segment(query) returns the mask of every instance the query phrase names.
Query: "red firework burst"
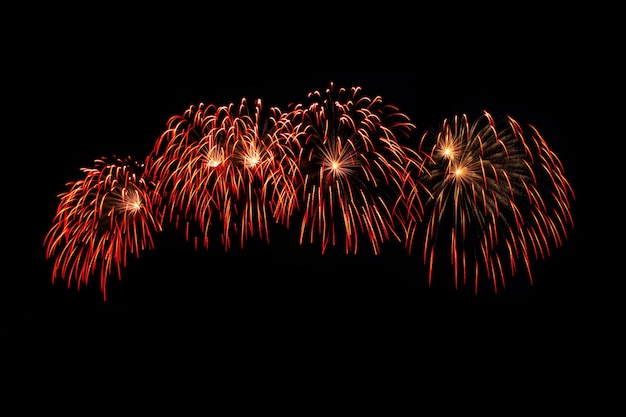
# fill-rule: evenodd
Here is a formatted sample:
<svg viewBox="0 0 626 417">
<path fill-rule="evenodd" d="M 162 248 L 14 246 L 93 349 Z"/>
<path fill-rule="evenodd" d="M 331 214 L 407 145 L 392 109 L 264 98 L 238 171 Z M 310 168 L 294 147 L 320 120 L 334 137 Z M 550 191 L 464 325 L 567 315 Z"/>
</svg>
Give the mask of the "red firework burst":
<svg viewBox="0 0 626 417">
<path fill-rule="evenodd" d="M 252 108 L 244 97 L 238 105 L 232 104 L 218 107 L 204 104 L 190 106 L 183 114 L 170 118 L 167 129 L 160 137 L 147 161 L 149 175 L 157 184 L 157 195 L 166 198 L 169 204 L 167 217 L 177 225 L 181 219 L 185 222 L 187 231 L 186 238 L 191 239 L 188 230 L 191 222 L 200 225 L 202 244 L 207 249 L 209 245 L 211 228 L 216 223 L 221 223 L 221 242 L 226 250 L 230 249 L 232 236 L 238 237 L 241 248 L 248 238 L 257 235 L 269 242 L 269 227 L 274 218 L 287 222 L 291 212 L 297 204 L 293 182 L 299 171 L 290 149 L 284 145 L 291 135 L 291 123 L 277 107 L 271 108 L 268 115 L 263 114 L 261 100 L 257 100 Z M 195 247 L 199 246 L 198 237 L 194 237 Z"/>
<path fill-rule="evenodd" d="M 68 190 L 59 195 L 60 201 L 51 227 L 44 239 L 47 260 L 54 258 L 52 281 L 58 276 L 67 281 L 69 287 L 74 280 L 78 287 L 88 284 L 89 278 L 98 273 L 100 280 L 100 288 L 106 300 L 106 282 L 114 268 L 121 280 L 121 269 L 126 266 L 128 253 L 139 257 L 140 251 L 154 248 L 153 234 L 161 230 L 161 222 L 154 214 L 152 203 L 154 199 L 151 195 L 153 187 L 142 178 L 143 165 L 138 164 L 131 158 L 120 159 L 116 157 L 109 161 L 106 157 L 95 161 L 94 167 L 80 169 L 86 175 L 83 179 L 67 184 Z"/>
<path fill-rule="evenodd" d="M 300 104 L 290 104 L 289 113 L 298 131 L 293 135 L 290 145 L 297 156 L 303 182 L 298 186 L 300 198 L 303 206 L 300 233 L 300 244 L 307 238 L 312 244 L 318 236 L 321 240 L 321 252 L 325 252 L 329 246 L 337 245 L 340 238 L 344 237 L 345 253 L 359 251 L 359 239 L 364 237 L 368 239 L 374 253 L 379 254 L 381 243 L 391 240 L 403 241 L 406 237 L 398 231 L 405 226 L 407 221 L 420 216 L 415 186 L 410 167 L 421 162 L 412 151 L 400 143 L 399 139 L 408 137 L 415 127 L 406 115 L 400 112 L 397 107 L 384 103 L 380 95 L 373 98 L 363 95 L 361 87 L 336 88 L 332 82 L 323 95 L 318 91 L 310 92 L 308 105 Z"/>
<path fill-rule="evenodd" d="M 438 246 L 448 245 L 451 264 L 454 270 L 454 283 L 457 288 L 472 278 L 475 292 L 479 291 L 479 276 L 487 277 L 496 293 L 505 286 L 506 278 L 516 274 L 520 260 L 532 283 L 531 263 L 532 259 L 547 258 L 552 247 L 560 247 L 567 236 L 568 229 L 574 225 L 570 207 L 575 197 L 574 192 L 565 175 L 562 163 L 533 125 L 523 127 L 510 116 L 497 121 L 487 111 L 471 124 L 466 114 L 443 121 L 440 131 L 435 135 L 426 132 L 418 148 L 429 155 L 419 175 L 419 181 L 429 189 L 429 198 L 425 199 L 426 213 L 424 236 L 423 258 L 429 269 L 428 282 L 432 281 L 433 268 L 437 258 Z"/>
</svg>

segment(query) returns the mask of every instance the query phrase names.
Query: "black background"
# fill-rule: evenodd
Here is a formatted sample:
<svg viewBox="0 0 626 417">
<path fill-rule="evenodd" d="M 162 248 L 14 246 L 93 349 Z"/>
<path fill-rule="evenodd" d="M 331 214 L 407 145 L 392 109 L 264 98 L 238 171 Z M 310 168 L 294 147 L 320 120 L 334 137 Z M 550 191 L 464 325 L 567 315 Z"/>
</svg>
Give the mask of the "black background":
<svg viewBox="0 0 626 417">
<path fill-rule="evenodd" d="M 597 354 L 590 357 L 584 345 L 610 349 L 615 334 L 610 330 L 617 307 L 612 302 L 614 275 L 599 255 L 596 219 L 591 213 L 598 190 L 588 185 L 590 165 L 603 164 L 591 133 L 605 106 L 596 93 L 618 87 L 584 68 L 592 56 L 597 65 L 609 67 L 576 24 L 554 27 L 552 17 L 526 16 L 523 22 L 445 21 L 417 30 L 415 21 L 395 10 L 378 17 L 397 30 L 383 30 L 354 16 L 331 30 L 324 25 L 291 23 L 275 30 L 263 22 L 246 28 L 191 25 L 167 31 L 167 20 L 140 29 L 120 15 L 113 25 L 82 21 L 35 32 L 35 39 L 13 47 L 6 80 L 10 95 L 2 211 L 8 233 L 3 240 L 4 269 L 1 296 L 6 341 L 21 348 L 37 348 L 39 358 L 55 347 L 66 363 L 76 357 L 87 363 L 111 356 L 137 359 L 147 350 L 174 361 L 164 346 L 173 346 L 178 358 L 204 356 L 217 350 L 217 358 L 241 358 L 246 364 L 289 361 L 323 363 L 321 357 L 345 360 L 360 368 L 370 361 L 409 363 L 463 366 L 493 364 L 497 372 L 530 375 L 549 367 L 549 376 L 563 379 L 596 369 Z M 121 281 L 110 278 L 105 302 L 95 279 L 79 291 L 62 281 L 51 282 L 52 263 L 44 257 L 43 237 L 51 225 L 59 195 L 67 182 L 82 178 L 79 169 L 108 154 L 144 158 L 170 117 L 199 102 L 222 104 L 261 97 L 266 106 L 286 107 L 289 102 L 303 100 L 308 92 L 326 88 L 331 81 L 341 86 L 361 86 L 368 96 L 378 95 L 410 116 L 419 131 L 437 128 L 444 118 L 463 113 L 478 115 L 483 109 L 535 125 L 562 161 L 577 196 L 572 208 L 575 224 L 566 242 L 546 260 L 534 262 L 534 285 L 522 275 L 509 281 L 505 292 L 474 294 L 471 287 L 454 290 L 450 277 L 438 276 L 429 288 L 419 258 L 385 245 L 380 256 L 318 253 L 317 248 L 298 246 L 295 232 L 276 230 L 271 243 L 251 242 L 243 249 L 196 251 L 175 231 L 158 235 L 156 249 L 129 260 Z"/>
</svg>

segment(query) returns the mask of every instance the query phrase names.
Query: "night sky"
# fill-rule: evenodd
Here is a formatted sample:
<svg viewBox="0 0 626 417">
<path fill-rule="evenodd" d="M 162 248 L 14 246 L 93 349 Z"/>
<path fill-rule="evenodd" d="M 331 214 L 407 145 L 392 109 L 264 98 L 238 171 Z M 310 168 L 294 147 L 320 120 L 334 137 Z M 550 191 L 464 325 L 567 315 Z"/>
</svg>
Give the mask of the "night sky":
<svg viewBox="0 0 626 417">
<path fill-rule="evenodd" d="M 188 50 L 181 41 L 143 49 L 140 43 L 103 41 L 84 49 L 64 35 L 33 45 L 33 56 L 39 56 L 32 76 L 12 78 L 20 93 L 14 104 L 16 135 L 11 140 L 19 150 L 10 152 L 9 187 L 2 209 L 11 237 L 3 239 L 3 256 L 7 256 L 1 294 L 3 317 L 9 329 L 24 340 L 97 340 L 122 349 L 129 342 L 172 340 L 199 344 L 203 335 L 214 343 L 225 343 L 243 355 L 247 348 L 273 350 L 268 346 L 314 346 L 326 352 L 341 341 L 357 346 L 379 346 L 389 355 L 394 349 L 435 354 L 442 348 L 460 362 L 476 353 L 481 359 L 515 363 L 522 356 L 560 361 L 561 351 L 600 331 L 592 323 L 609 277 L 602 272 L 592 273 L 587 208 L 592 205 L 583 178 L 589 146 L 580 140 L 587 88 L 582 81 L 576 89 L 562 74 L 577 67 L 579 59 L 569 48 L 557 49 L 533 40 L 516 39 L 506 50 L 492 49 L 489 54 L 474 44 L 447 49 L 439 43 L 417 53 L 404 44 L 369 52 L 362 44 L 356 60 L 349 57 L 349 47 L 337 60 L 310 46 L 305 52 L 281 55 L 279 46 L 249 55 L 195 49 Z M 79 168 L 93 166 L 93 160 L 108 154 L 144 159 L 171 117 L 200 102 L 222 105 L 261 98 L 265 106 L 285 108 L 290 102 L 304 100 L 308 92 L 327 88 L 330 82 L 346 87 L 361 86 L 368 97 L 378 95 L 407 114 L 420 132 L 437 129 L 445 118 L 464 113 L 475 116 L 483 110 L 510 115 L 522 123 L 534 125 L 563 162 L 566 175 L 577 194 L 572 206 L 575 225 L 562 248 L 555 248 L 548 259 L 533 261 L 534 285 L 521 273 L 507 281 L 507 289 L 494 296 L 487 288 L 476 296 L 471 286 L 453 289 L 451 277 L 441 271 L 429 288 L 419 255 L 409 255 L 396 244 L 383 244 L 380 255 L 374 256 L 365 248 L 358 255 L 345 255 L 337 248 L 321 256 L 318 245 L 298 245 L 297 232 L 275 227 L 269 244 L 253 240 L 224 252 L 217 241 L 210 250 L 197 250 L 171 227 L 156 237 L 156 248 L 130 257 L 120 281 L 110 276 L 104 302 L 97 278 L 79 290 L 62 280 L 51 283 L 52 262 L 45 259 L 43 241 L 66 183 L 83 177 Z"/>
</svg>

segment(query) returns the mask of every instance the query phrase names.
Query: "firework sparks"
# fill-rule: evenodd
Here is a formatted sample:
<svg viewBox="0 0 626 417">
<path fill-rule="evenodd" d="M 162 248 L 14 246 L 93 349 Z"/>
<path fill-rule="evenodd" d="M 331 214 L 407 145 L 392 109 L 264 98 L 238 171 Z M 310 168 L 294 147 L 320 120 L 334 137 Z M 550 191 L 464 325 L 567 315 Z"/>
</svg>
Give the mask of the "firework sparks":
<svg viewBox="0 0 626 417">
<path fill-rule="evenodd" d="M 565 176 L 561 162 L 537 130 L 530 124 L 526 129 L 510 116 L 498 122 L 486 111 L 472 124 L 465 115 L 444 120 L 438 135 L 424 134 L 419 148 L 430 155 L 422 167 L 418 180 L 429 189 L 429 198 L 426 202 L 423 259 L 429 268 L 428 279 L 431 283 L 437 252 L 445 248 L 435 248 L 447 243 L 456 288 L 472 279 L 475 293 L 479 288 L 479 277 L 484 276 L 490 281 L 494 291 L 505 287 L 506 278 L 516 274 L 520 260 L 532 283 L 531 263 L 533 259 L 546 258 L 552 248 L 561 246 L 574 222 L 569 210 L 575 194 Z"/>
<path fill-rule="evenodd" d="M 193 243 L 195 249 L 206 248 L 217 235 L 225 251 L 237 241 L 241 248 L 253 236 L 269 243 L 271 225 L 298 226 L 298 243 L 320 244 L 322 254 L 334 245 L 356 255 L 365 242 L 377 256 L 385 242 L 401 242 L 410 255 L 418 244 L 430 286 L 443 253 L 448 259 L 456 289 L 469 283 L 477 294 L 484 281 L 497 293 L 506 286 L 507 279 L 524 269 L 533 284 L 531 261 L 548 257 L 552 249 L 562 246 L 574 224 L 570 208 L 575 197 L 560 160 L 534 126 L 523 126 L 509 116 L 498 120 L 485 111 L 472 123 L 466 114 L 444 120 L 437 133 L 427 132 L 412 144 L 415 127 L 407 115 L 378 96 L 365 97 L 360 87 L 336 88 L 332 82 L 326 90 L 310 92 L 305 103 L 291 103 L 285 113 L 275 106 L 265 110 L 260 99 L 251 104 L 246 99 L 220 107 L 212 104 L 191 105 L 181 114 L 172 116 L 142 165 L 130 158 L 98 159 L 93 168 L 82 168 L 85 178 L 67 184 L 68 190 L 59 195 L 60 202 L 44 242 L 47 259 L 54 259 L 52 275 L 82 287 L 96 274 L 106 301 L 106 279 L 116 271 L 119 280 L 129 255 L 154 248 L 153 234 L 161 231 L 164 220 L 185 229 L 185 238 Z"/>
<path fill-rule="evenodd" d="M 106 300 L 106 280 L 116 270 L 118 279 L 121 279 L 121 269 L 126 266 L 128 254 L 134 254 L 138 257 L 141 251 L 154 248 L 153 235 L 161 230 L 161 222 L 153 215 L 154 211 L 151 202 L 152 186 L 142 178 L 143 166 L 130 158 L 123 159 L 115 158 L 110 162 L 106 157 L 95 161 L 94 167 L 80 169 L 86 175 L 83 179 L 67 184 L 69 190 L 59 195 L 60 201 L 51 228 L 45 236 L 44 243 L 47 259 L 54 258 L 53 279 L 60 277 L 69 284 L 76 282 L 79 288 L 83 284 L 87 284 L 91 276 L 98 274 L 100 279 L 100 287 Z"/>
<path fill-rule="evenodd" d="M 381 243 L 391 240 L 402 240 L 399 223 L 406 222 L 401 205 L 408 207 L 419 207 L 418 203 L 406 205 L 405 200 L 407 190 L 415 189 L 408 167 L 418 161 L 413 161 L 414 155 L 407 147 L 400 144 L 399 139 L 408 137 L 414 128 L 408 117 L 392 105 L 385 104 L 380 96 L 372 98 L 363 95 L 360 87 L 337 88 L 331 83 L 325 94 L 316 91 L 309 94 L 309 105 L 291 104 L 289 114 L 298 130 L 290 143 L 298 157 L 298 165 L 302 173 L 303 183 L 299 185 L 299 195 L 303 205 L 300 234 L 301 245 L 307 238 L 311 244 L 319 236 L 323 254 L 329 246 L 338 245 L 338 236 L 343 235 L 346 253 L 359 251 L 359 238 L 366 236 L 370 243 L 374 253 L 379 254 Z"/>
<path fill-rule="evenodd" d="M 287 218 L 297 204 L 293 182 L 299 171 L 295 159 L 290 153 L 290 149 L 283 145 L 290 135 L 290 122 L 278 108 L 271 108 L 268 116 L 263 114 L 261 100 L 257 100 L 251 109 L 245 97 L 238 105 L 232 104 L 219 107 L 204 104 L 190 106 L 184 114 L 170 118 L 167 130 L 162 134 L 147 161 L 150 176 L 157 184 L 157 195 L 166 197 L 169 203 L 168 218 L 177 224 L 182 218 L 188 227 L 190 222 L 198 223 L 202 233 L 202 245 L 208 249 L 212 226 L 222 223 L 221 240 L 224 249 L 229 250 L 233 236 L 238 237 L 241 248 L 251 236 L 260 236 L 269 243 L 269 227 L 274 218 L 288 222 Z M 198 238 L 194 236 L 195 248 L 199 247 Z"/>
</svg>

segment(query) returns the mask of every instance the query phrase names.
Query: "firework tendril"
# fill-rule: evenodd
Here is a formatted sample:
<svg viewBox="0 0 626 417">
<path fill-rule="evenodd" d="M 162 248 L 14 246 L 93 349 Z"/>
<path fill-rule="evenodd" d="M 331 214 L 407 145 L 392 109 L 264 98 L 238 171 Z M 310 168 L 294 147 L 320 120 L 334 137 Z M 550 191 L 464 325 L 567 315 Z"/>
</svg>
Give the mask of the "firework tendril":
<svg viewBox="0 0 626 417">
<path fill-rule="evenodd" d="M 379 255 L 381 243 L 391 240 L 401 241 L 405 238 L 400 232 L 410 215 L 419 217 L 420 204 L 409 204 L 403 199 L 415 188 L 408 166 L 419 163 L 419 159 L 413 159 L 413 152 L 401 143 L 399 139 L 406 139 L 415 128 L 407 116 L 391 105 L 385 104 L 380 96 L 372 98 L 363 95 L 361 88 L 336 88 L 332 83 L 324 94 L 316 91 L 309 94 L 310 105 L 306 106 L 300 103 L 290 106 L 290 116 L 299 129 L 291 142 L 297 155 L 303 183 L 298 184 L 299 196 L 304 206 L 301 219 L 300 238 L 301 245 L 307 239 L 311 244 L 319 235 L 322 254 L 331 246 L 339 244 L 337 236 L 343 236 L 345 251 L 355 253 L 359 250 L 359 238 L 366 236 L 374 253 Z M 410 208 L 410 214 L 406 216 L 406 208 Z"/>
<path fill-rule="evenodd" d="M 509 116 L 502 120 L 497 120 L 486 111 L 472 123 L 466 115 L 456 116 L 443 122 L 440 130 L 436 135 L 425 133 L 418 148 L 429 155 L 419 174 L 419 182 L 429 191 L 424 222 L 415 227 L 423 226 L 423 261 L 429 266 L 428 281 L 432 281 L 434 265 L 439 251 L 447 252 L 454 271 L 455 287 L 471 279 L 476 293 L 479 289 L 479 277 L 486 277 L 496 293 L 505 286 L 506 278 L 516 274 L 520 262 L 532 281 L 531 260 L 549 257 L 551 248 L 562 246 L 569 230 L 574 224 L 570 209 L 575 194 L 565 175 L 562 163 L 537 130 L 531 124 L 525 128 Z"/>
<path fill-rule="evenodd" d="M 380 97 L 364 96 L 361 87 L 337 88 L 332 82 L 326 90 L 309 92 L 306 101 L 289 103 L 285 112 L 277 107 L 264 108 L 260 99 L 221 106 L 202 103 L 190 106 L 181 114 L 172 116 L 142 164 L 129 157 L 96 160 L 93 167 L 81 169 L 85 178 L 66 184 L 69 189 L 61 194 L 52 225 L 44 238 L 46 259 L 53 259 L 52 282 L 58 277 L 81 288 L 94 275 L 99 277 L 101 290 L 106 301 L 106 281 L 114 272 L 120 280 L 129 255 L 155 248 L 154 235 L 162 231 L 165 223 L 185 228 L 185 239 L 193 242 L 194 249 L 207 248 L 217 236 L 224 250 L 229 250 L 235 241 L 241 249 L 251 237 L 270 243 L 270 233 L 274 225 L 297 229 L 297 244 L 319 244 L 322 254 L 335 245 L 348 255 L 361 252 L 364 240 L 373 254 L 379 255 L 385 242 L 396 242 L 405 247 L 409 255 L 417 251 L 427 270 L 427 280 L 430 286 L 443 254 L 452 268 L 455 289 L 470 284 L 476 294 L 484 281 L 497 293 L 506 287 L 507 280 L 523 268 L 533 284 L 532 261 L 547 258 L 553 249 L 562 246 L 575 222 L 570 210 L 575 197 L 561 162 L 534 125 L 522 125 L 509 116 L 498 119 L 485 110 L 474 122 L 465 114 L 445 119 L 437 131 L 423 133 L 418 140 L 413 139 L 416 128 L 407 115 Z"/>
<path fill-rule="evenodd" d="M 153 185 L 143 179 L 143 165 L 128 157 L 123 159 L 115 157 L 95 160 L 93 168 L 81 168 L 85 178 L 67 184 L 68 190 L 59 195 L 60 200 L 52 225 L 44 240 L 47 259 L 54 258 L 52 279 L 59 277 L 67 281 L 68 286 L 76 280 L 79 289 L 82 284 L 88 284 L 90 276 L 98 274 L 100 281 L 100 288 L 106 300 L 106 280 L 114 271 L 121 280 L 122 268 L 126 266 L 128 254 L 133 254 L 138 258 L 141 251 L 154 249 L 153 235 L 161 230 L 161 220 L 154 215 L 155 211 L 152 202 Z"/>
<path fill-rule="evenodd" d="M 200 246 L 197 235 L 193 237 L 188 234 L 190 222 L 197 223 L 201 230 L 201 245 L 208 249 L 212 225 L 221 225 L 221 242 L 225 251 L 230 248 L 233 235 L 242 247 L 251 236 L 259 236 L 270 242 L 269 229 L 274 219 L 288 219 L 297 202 L 292 179 L 299 174 L 295 158 L 286 144 L 292 130 L 290 120 L 275 106 L 268 115 L 263 114 L 261 100 L 257 100 L 251 109 L 245 97 L 238 105 L 221 106 L 207 105 L 190 106 L 184 114 L 172 117 L 168 123 L 168 129 L 161 135 L 147 161 L 147 176 L 157 184 L 155 196 L 166 198 L 170 205 L 165 205 L 167 218 L 178 225 L 183 220 L 187 231 L 186 238 L 194 240 L 196 249 Z"/>
</svg>

